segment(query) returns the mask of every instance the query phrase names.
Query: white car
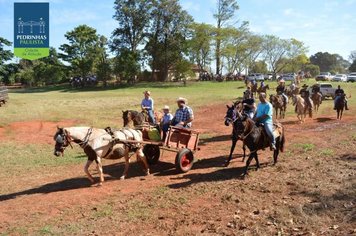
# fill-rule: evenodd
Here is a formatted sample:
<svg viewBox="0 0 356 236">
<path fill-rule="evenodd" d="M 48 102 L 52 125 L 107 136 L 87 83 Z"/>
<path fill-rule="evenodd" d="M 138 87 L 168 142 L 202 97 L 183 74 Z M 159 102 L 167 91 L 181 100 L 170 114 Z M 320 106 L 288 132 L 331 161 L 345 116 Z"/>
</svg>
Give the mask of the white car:
<svg viewBox="0 0 356 236">
<path fill-rule="evenodd" d="M 356 72 L 353 72 L 351 73 L 347 76 L 347 82 L 356 82 Z"/>
<path fill-rule="evenodd" d="M 338 74 L 334 76 L 332 80 L 332 81 L 339 82 L 346 82 L 347 80 L 347 75 L 345 74 Z"/>
<path fill-rule="evenodd" d="M 252 73 L 248 75 L 248 80 L 251 81 L 253 80 L 258 81 L 264 81 L 264 77 L 263 74 L 259 73 Z"/>
<path fill-rule="evenodd" d="M 290 74 L 284 74 L 281 76 L 281 80 L 282 79 L 286 81 L 294 81 L 296 77 L 297 76 L 293 73 L 288 73 Z"/>
</svg>

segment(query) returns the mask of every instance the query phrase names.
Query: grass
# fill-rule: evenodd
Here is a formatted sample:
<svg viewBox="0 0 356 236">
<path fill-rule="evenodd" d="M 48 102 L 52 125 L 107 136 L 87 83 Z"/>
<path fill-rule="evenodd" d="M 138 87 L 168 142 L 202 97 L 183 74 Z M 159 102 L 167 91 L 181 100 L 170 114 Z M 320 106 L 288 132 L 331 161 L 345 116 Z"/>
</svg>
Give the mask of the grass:
<svg viewBox="0 0 356 236">
<path fill-rule="evenodd" d="M 298 143 L 294 144 L 294 147 L 298 149 L 300 149 L 305 153 L 312 151 L 314 149 L 315 145 L 310 143 Z"/>
</svg>

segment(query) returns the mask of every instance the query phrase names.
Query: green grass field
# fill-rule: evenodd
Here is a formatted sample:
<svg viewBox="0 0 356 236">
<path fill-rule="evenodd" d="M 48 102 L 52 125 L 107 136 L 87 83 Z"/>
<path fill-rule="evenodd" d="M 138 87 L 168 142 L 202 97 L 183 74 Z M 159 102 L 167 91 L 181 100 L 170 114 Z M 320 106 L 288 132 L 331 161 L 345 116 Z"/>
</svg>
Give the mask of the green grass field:
<svg viewBox="0 0 356 236">
<path fill-rule="evenodd" d="M 141 83 L 132 87 L 116 88 L 107 89 L 97 88 L 90 90 L 75 90 L 68 87 L 56 87 L 33 89 L 10 91 L 10 99 L 9 104 L 5 107 L 0 109 L 0 126 L 5 126 L 11 122 L 35 120 L 52 121 L 58 121 L 72 119 L 78 120 L 84 125 L 97 126 L 95 127 L 117 126 L 121 124 L 121 111 L 127 109 L 140 109 L 139 105 L 143 96 L 142 93 L 145 90 L 150 90 L 155 101 L 156 110 L 164 106 L 163 105 L 170 105 L 173 111 L 175 110 L 175 99 L 179 96 L 185 96 L 189 101 L 189 105 L 195 109 L 213 104 L 229 103 L 241 95 L 245 87 L 243 82 L 191 82 L 185 87 L 180 83 Z M 349 95 L 356 88 L 356 84 L 345 83 L 341 84 Z M 331 111 L 328 106 L 321 106 L 321 112 L 326 114 Z M 276 82 L 269 82 L 272 90 L 268 92 L 272 94 L 276 86 Z M 356 100 L 353 96 L 350 100 L 350 107 L 354 104 Z M 294 112 L 290 106 L 287 115 L 291 115 Z M 314 84 L 315 80 L 309 80 L 307 84 Z M 335 86 L 340 83 L 332 83 Z"/>
</svg>

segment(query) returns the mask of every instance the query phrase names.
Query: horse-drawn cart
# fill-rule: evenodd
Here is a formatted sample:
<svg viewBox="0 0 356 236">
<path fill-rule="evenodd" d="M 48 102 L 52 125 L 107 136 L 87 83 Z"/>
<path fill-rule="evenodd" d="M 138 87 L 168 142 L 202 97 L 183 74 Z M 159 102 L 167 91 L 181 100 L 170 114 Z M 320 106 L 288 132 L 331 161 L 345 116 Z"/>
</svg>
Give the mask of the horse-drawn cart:
<svg viewBox="0 0 356 236">
<path fill-rule="evenodd" d="M 0 86 L 0 106 L 1 108 L 2 104 L 5 104 L 9 98 L 8 95 L 8 89 L 4 86 Z"/>
<path fill-rule="evenodd" d="M 151 126 L 145 126 L 140 127 L 136 127 L 142 131 L 143 137 L 143 141 L 127 140 L 121 140 L 115 139 L 115 142 L 119 143 L 134 144 L 140 144 L 144 145 L 143 150 L 149 164 L 152 165 L 157 163 L 161 155 L 161 150 L 171 151 L 176 153 L 175 164 L 178 171 L 184 172 L 188 172 L 192 168 L 194 160 L 194 155 L 196 151 L 201 150 L 198 148 L 199 136 L 199 132 L 191 129 L 181 128 L 171 126 L 167 134 L 165 141 L 156 141 L 157 139 L 150 138 L 150 133 Z"/>
</svg>

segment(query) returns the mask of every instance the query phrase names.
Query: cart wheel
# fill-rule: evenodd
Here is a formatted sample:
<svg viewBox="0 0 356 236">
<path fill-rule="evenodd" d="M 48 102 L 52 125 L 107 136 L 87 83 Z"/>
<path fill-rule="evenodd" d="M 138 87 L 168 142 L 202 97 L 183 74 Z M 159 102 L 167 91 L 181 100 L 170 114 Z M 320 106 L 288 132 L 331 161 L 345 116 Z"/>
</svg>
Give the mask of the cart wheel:
<svg viewBox="0 0 356 236">
<path fill-rule="evenodd" d="M 148 164 L 153 165 L 157 163 L 159 159 L 160 155 L 160 150 L 158 146 L 156 145 L 148 144 L 144 146 L 143 151 L 144 154 L 148 162 Z"/>
<path fill-rule="evenodd" d="M 193 152 L 192 154 L 191 150 L 184 148 L 186 149 L 183 149 L 179 152 L 177 153 L 175 162 L 177 170 L 178 170 L 182 172 L 187 172 L 192 168 L 194 159 Z"/>
</svg>

